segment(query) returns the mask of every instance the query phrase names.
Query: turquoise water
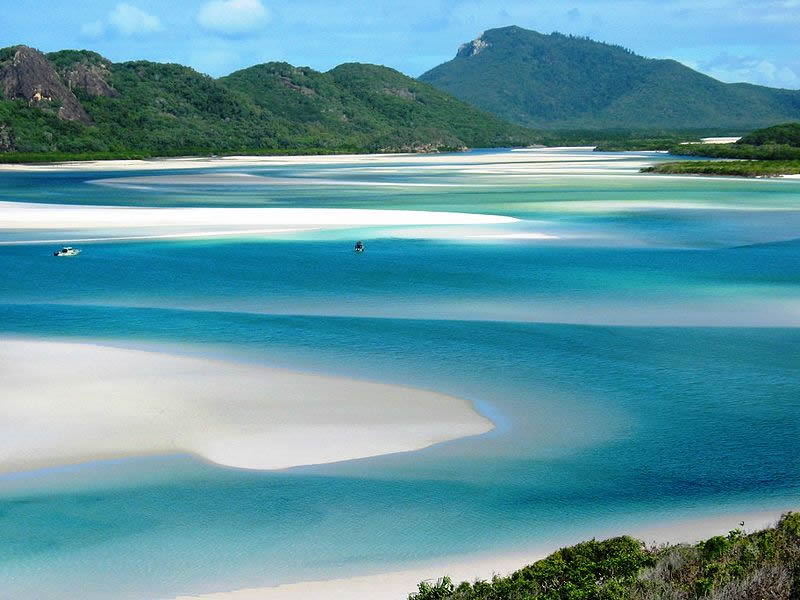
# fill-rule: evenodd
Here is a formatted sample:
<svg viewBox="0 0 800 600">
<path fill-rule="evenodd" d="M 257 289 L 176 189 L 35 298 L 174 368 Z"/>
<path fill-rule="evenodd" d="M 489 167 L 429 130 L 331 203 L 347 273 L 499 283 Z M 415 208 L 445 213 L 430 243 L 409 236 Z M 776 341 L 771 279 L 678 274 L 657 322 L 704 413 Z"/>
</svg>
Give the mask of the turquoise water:
<svg viewBox="0 0 800 600">
<path fill-rule="evenodd" d="M 221 468 L 183 456 L 130 459 L 0 476 L 0 598 L 148 598 L 382 571 L 448 556 L 547 548 L 596 535 L 620 533 L 648 522 L 797 506 L 800 499 L 800 327 L 800 182 L 653 178 L 619 171 L 620 162 L 605 164 L 590 176 L 549 172 L 536 177 L 468 172 L 454 155 L 451 164 L 430 168 L 402 158 L 391 164 L 235 169 L 283 179 L 266 187 L 176 184 L 167 178 L 188 172 L 2 174 L 2 200 L 60 203 L 172 206 L 312 206 L 452 210 L 516 216 L 522 223 L 487 227 L 379 228 L 304 233 L 269 241 L 255 237 L 198 240 L 83 243 L 84 253 L 76 260 L 52 260 L 50 244 L 0 245 L 0 334 L 13 337 L 89 340 L 413 385 L 467 398 L 498 427 L 486 435 L 449 442 L 417 452 L 270 473 Z M 96 184 L 97 178 L 167 177 L 159 182 Z M 544 231 L 558 239 L 473 238 Z M 0 241 L 35 239 L 30 232 L 2 232 Z M 352 254 L 351 239 L 365 239 L 368 252 Z M 34 232 L 57 240 L 64 232 Z M 369 187 L 369 182 L 394 183 L 395 187 Z M 404 187 L 402 182 L 448 185 Z"/>
</svg>

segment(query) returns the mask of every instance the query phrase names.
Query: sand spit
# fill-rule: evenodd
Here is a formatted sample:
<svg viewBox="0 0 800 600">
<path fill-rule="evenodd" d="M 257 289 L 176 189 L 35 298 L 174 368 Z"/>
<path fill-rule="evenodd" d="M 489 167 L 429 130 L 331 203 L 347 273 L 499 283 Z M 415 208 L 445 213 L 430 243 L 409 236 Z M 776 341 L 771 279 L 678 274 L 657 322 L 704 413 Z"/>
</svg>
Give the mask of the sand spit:
<svg viewBox="0 0 800 600">
<path fill-rule="evenodd" d="M 492 423 L 474 411 L 468 402 L 445 395 L 412 388 L 152 352 L 86 344 L 5 339 L 0 344 L 0 415 L 0 472 L 12 472 L 97 459 L 146 454 L 184 452 L 196 454 L 218 464 L 253 469 L 282 469 L 300 465 L 325 463 L 418 449 L 443 441 L 483 433 L 493 428 Z"/>
</svg>

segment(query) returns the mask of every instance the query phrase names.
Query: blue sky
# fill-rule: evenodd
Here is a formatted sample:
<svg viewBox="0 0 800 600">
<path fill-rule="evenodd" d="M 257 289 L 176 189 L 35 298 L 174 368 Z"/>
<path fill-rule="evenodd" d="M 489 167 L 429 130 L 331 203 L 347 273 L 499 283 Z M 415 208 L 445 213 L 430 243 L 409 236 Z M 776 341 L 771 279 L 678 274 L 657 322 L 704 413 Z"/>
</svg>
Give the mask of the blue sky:
<svg viewBox="0 0 800 600">
<path fill-rule="evenodd" d="M 403 0 L 293 0 L 127 0 L 123 2 L 88 0 L 16 0 L 0 14 L 0 46 L 24 43 L 48 51 L 66 48 L 93 48 L 113 61 L 140 59 L 182 63 L 215 76 L 258 63 L 278 59 L 324 71 L 347 60 L 388 65 L 414 77 L 453 57 L 460 43 L 476 38 L 485 29 L 513 24 L 546 33 L 558 31 L 622 45 L 644 56 L 673 58 L 724 81 L 742 81 L 795 89 L 800 88 L 800 0 L 581 0 L 562 2 L 555 0 Z"/>
</svg>

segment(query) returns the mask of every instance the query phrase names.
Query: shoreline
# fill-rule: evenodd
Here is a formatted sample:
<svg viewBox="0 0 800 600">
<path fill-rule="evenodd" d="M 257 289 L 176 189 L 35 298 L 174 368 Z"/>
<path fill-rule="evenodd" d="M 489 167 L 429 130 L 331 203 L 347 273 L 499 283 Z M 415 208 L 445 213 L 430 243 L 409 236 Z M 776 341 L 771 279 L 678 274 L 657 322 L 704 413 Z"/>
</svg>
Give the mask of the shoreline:
<svg viewBox="0 0 800 600">
<path fill-rule="evenodd" d="M 268 587 L 235 589 L 230 591 L 180 595 L 170 600 L 350 600 L 354 598 L 368 598 L 372 600 L 406 600 L 408 594 L 416 591 L 418 582 L 433 581 L 448 575 L 456 585 L 462 581 L 489 580 L 495 575 L 506 576 L 521 568 L 546 557 L 559 548 L 579 543 L 594 537 L 598 539 L 627 535 L 648 543 L 655 541 L 660 544 L 694 543 L 714 535 L 723 535 L 739 526 L 739 521 L 745 521 L 745 531 L 753 531 L 772 526 L 790 508 L 779 511 L 744 511 L 740 513 L 728 512 L 721 516 L 677 520 L 633 528 L 628 531 L 590 531 L 580 539 L 567 539 L 555 546 L 507 554 L 486 554 L 468 558 L 439 559 L 426 565 L 375 574 L 291 583 Z"/>
<path fill-rule="evenodd" d="M 599 162 L 617 162 L 632 158 L 617 154 L 609 155 L 588 152 L 591 147 L 578 147 L 499 149 L 495 152 L 434 153 L 353 154 L 305 155 L 283 156 L 236 155 L 220 157 L 172 157 L 148 159 L 120 159 L 50 163 L 0 163 L 0 172 L 42 172 L 65 171 L 77 172 L 182 170 L 186 169 L 304 165 L 338 165 L 342 164 L 367 165 L 396 162 L 398 158 L 417 163 L 438 164 L 455 162 L 460 164 L 483 163 L 494 161 L 513 163 L 531 162 L 531 158 L 550 159 L 556 157 L 564 161 L 566 151 L 581 152 L 580 162 L 594 163 Z"/>
<path fill-rule="evenodd" d="M 428 390 L 207 359 L 83 343 L 4 338 L 0 347 L 0 378 L 4 392 L 0 407 L 6 417 L 0 425 L 0 473 L 13 473 L 102 459 L 155 454 L 190 453 L 220 465 L 246 469 L 277 470 L 418 450 L 441 442 L 489 432 L 495 426 L 467 401 Z"/>
<path fill-rule="evenodd" d="M 75 172 L 120 174 L 134 171 L 155 172 L 149 178 L 160 177 L 158 183 L 205 184 L 231 184 L 253 186 L 286 185 L 345 185 L 367 188 L 419 188 L 458 187 L 458 184 L 421 182 L 340 181 L 316 178 L 299 178 L 286 181 L 279 178 L 223 171 L 215 176 L 195 175 L 195 182 L 184 181 L 182 175 L 161 177 L 156 174 L 161 171 L 187 171 L 201 169 L 220 169 L 301 166 L 379 167 L 384 164 L 395 166 L 398 159 L 408 160 L 408 167 L 421 168 L 449 167 L 457 170 L 465 168 L 478 169 L 474 174 L 535 178 L 568 174 L 574 177 L 648 176 L 652 178 L 672 177 L 735 180 L 765 180 L 776 181 L 798 179 L 800 175 L 779 175 L 764 177 L 751 177 L 726 174 L 662 173 L 641 172 L 641 169 L 653 167 L 664 162 L 651 160 L 652 151 L 604 152 L 588 152 L 592 147 L 559 147 L 498 149 L 489 153 L 429 153 L 288 155 L 236 155 L 216 157 L 171 157 L 147 159 L 118 159 L 53 163 L 0 163 L 0 173 L 32 173 Z M 90 181 L 89 183 L 104 186 L 122 186 L 134 188 L 137 180 L 146 181 L 148 176 Z M 615 173 L 607 172 L 610 166 L 618 166 Z M 606 172 L 598 172 L 597 167 L 605 166 Z"/>
</svg>

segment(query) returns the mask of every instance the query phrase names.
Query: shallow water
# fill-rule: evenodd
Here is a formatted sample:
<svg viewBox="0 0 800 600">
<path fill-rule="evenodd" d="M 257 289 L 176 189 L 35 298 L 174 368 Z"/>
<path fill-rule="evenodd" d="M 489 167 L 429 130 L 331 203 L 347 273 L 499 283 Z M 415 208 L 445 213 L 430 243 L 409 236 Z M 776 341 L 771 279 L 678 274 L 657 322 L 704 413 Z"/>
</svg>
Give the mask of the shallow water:
<svg viewBox="0 0 800 600">
<path fill-rule="evenodd" d="M 796 452 L 800 415 L 800 182 L 662 178 L 636 175 L 633 157 L 595 165 L 590 176 L 551 171 L 525 177 L 503 162 L 507 154 L 492 153 L 490 166 L 437 165 L 401 158 L 387 164 L 253 168 L 235 171 L 298 180 L 262 186 L 176 185 L 168 178 L 196 171 L 56 174 L 4 173 L 0 178 L 2 200 L 156 206 L 306 206 L 429 209 L 504 214 L 522 219 L 521 223 L 480 227 L 378 228 L 300 233 L 269 240 L 255 236 L 202 240 L 81 243 L 84 253 L 76 260 L 52 260 L 50 244 L 0 245 L 0 334 L 35 338 L 92 340 L 413 385 L 465 397 L 498 425 L 493 432 L 415 452 L 272 473 L 225 469 L 180 456 L 125 460 L 0 476 L 0 578 L 9 597 L 144 598 L 373 572 L 450 555 L 532 549 L 627 530 L 645 522 L 797 506 L 800 498 L 800 460 Z M 165 177 L 165 183 L 97 185 L 94 179 L 136 176 Z M 564 152 L 562 158 L 579 164 L 598 155 Z M 0 230 L 0 242 L 29 239 L 26 232 L 12 234 Z M 364 238 L 368 252 L 354 255 L 351 240 Z M 534 231 L 552 234 L 549 240 L 519 238 Z M 397 187 L 354 186 L 347 183 L 391 182 Z M 403 182 L 449 184 L 445 186 L 403 187 Z"/>
</svg>

